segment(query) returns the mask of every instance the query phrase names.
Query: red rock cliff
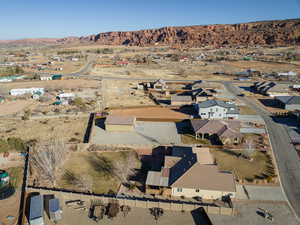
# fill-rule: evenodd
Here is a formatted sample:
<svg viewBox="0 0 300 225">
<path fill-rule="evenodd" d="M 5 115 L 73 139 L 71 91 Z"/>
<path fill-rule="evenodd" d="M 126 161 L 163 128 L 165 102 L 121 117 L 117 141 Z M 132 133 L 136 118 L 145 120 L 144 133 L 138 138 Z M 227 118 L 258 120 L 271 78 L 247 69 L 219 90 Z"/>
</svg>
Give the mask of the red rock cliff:
<svg viewBox="0 0 300 225">
<path fill-rule="evenodd" d="M 149 45 L 159 44 L 174 45 L 179 44 L 192 47 L 196 47 L 208 45 L 220 46 L 229 45 L 291 45 L 300 44 L 300 19 L 293 19 L 291 20 L 269 21 L 238 24 L 226 25 L 189 26 L 181 27 L 166 27 L 158 29 L 154 29 L 125 32 L 107 32 L 80 38 L 81 41 L 95 42 L 100 44 L 113 45 L 151 46 Z"/>
</svg>

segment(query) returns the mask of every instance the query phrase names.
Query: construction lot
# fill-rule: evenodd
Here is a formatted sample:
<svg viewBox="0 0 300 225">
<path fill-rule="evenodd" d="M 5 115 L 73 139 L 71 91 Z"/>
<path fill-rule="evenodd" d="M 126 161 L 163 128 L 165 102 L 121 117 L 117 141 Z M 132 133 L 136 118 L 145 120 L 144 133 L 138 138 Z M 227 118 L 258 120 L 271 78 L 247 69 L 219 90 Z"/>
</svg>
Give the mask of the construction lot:
<svg viewBox="0 0 300 225">
<path fill-rule="evenodd" d="M 113 108 L 116 107 L 122 107 L 139 106 L 143 106 L 147 105 L 148 106 L 155 105 L 153 101 L 145 94 L 143 90 L 137 90 L 137 88 L 138 82 L 136 82 L 132 81 L 132 82 L 121 80 L 105 80 L 105 78 L 102 82 L 102 90 L 105 107 Z"/>
</svg>

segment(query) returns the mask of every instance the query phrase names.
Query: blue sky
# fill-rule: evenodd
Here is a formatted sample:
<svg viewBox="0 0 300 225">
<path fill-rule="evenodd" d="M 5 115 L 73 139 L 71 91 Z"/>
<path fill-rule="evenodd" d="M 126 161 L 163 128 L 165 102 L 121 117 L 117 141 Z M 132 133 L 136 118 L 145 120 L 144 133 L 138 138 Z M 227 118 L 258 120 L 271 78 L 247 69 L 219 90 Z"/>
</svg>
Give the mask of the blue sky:
<svg viewBox="0 0 300 225">
<path fill-rule="evenodd" d="M 166 26 L 196 25 L 211 24 L 236 23 L 254 21 L 278 19 L 300 18 L 300 0 L 189 0 L 153 0 L 149 1 L 139 0 L 63 0 L 0 0 L 0 39 L 14 39 L 44 37 L 55 37 L 80 36 L 109 31 L 122 31 L 155 28 Z"/>
</svg>

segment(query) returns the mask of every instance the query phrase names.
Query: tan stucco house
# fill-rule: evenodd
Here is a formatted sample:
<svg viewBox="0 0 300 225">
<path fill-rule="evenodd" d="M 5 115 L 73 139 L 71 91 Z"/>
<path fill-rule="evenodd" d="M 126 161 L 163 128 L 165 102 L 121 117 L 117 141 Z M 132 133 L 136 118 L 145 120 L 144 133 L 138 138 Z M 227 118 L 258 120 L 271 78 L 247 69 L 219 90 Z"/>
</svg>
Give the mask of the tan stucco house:
<svg viewBox="0 0 300 225">
<path fill-rule="evenodd" d="M 149 171 L 147 176 L 146 185 L 146 193 L 151 194 L 158 194 L 172 196 L 192 198 L 195 197 L 200 197 L 204 199 L 220 199 L 224 196 L 230 195 L 233 199 L 235 196 L 236 188 L 234 176 L 229 172 L 220 171 L 215 163 L 215 161 L 208 148 L 177 147 L 173 147 L 172 151 L 172 155 L 165 156 L 164 163 L 160 171 Z"/>
</svg>

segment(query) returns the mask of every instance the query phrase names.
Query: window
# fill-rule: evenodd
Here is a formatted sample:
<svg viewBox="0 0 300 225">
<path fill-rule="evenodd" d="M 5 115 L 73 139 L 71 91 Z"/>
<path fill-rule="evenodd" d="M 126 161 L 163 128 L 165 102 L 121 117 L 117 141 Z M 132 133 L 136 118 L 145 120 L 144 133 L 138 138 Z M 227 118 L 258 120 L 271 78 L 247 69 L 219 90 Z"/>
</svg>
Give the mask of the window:
<svg viewBox="0 0 300 225">
<path fill-rule="evenodd" d="M 206 115 L 206 113 L 201 113 L 201 115 Z"/>
<path fill-rule="evenodd" d="M 177 192 L 182 192 L 182 188 L 177 188 Z"/>
<path fill-rule="evenodd" d="M 197 189 L 196 188 L 195 192 L 199 192 L 201 190 Z"/>
<path fill-rule="evenodd" d="M 218 112 L 218 108 L 216 108 L 216 112 Z"/>
</svg>

